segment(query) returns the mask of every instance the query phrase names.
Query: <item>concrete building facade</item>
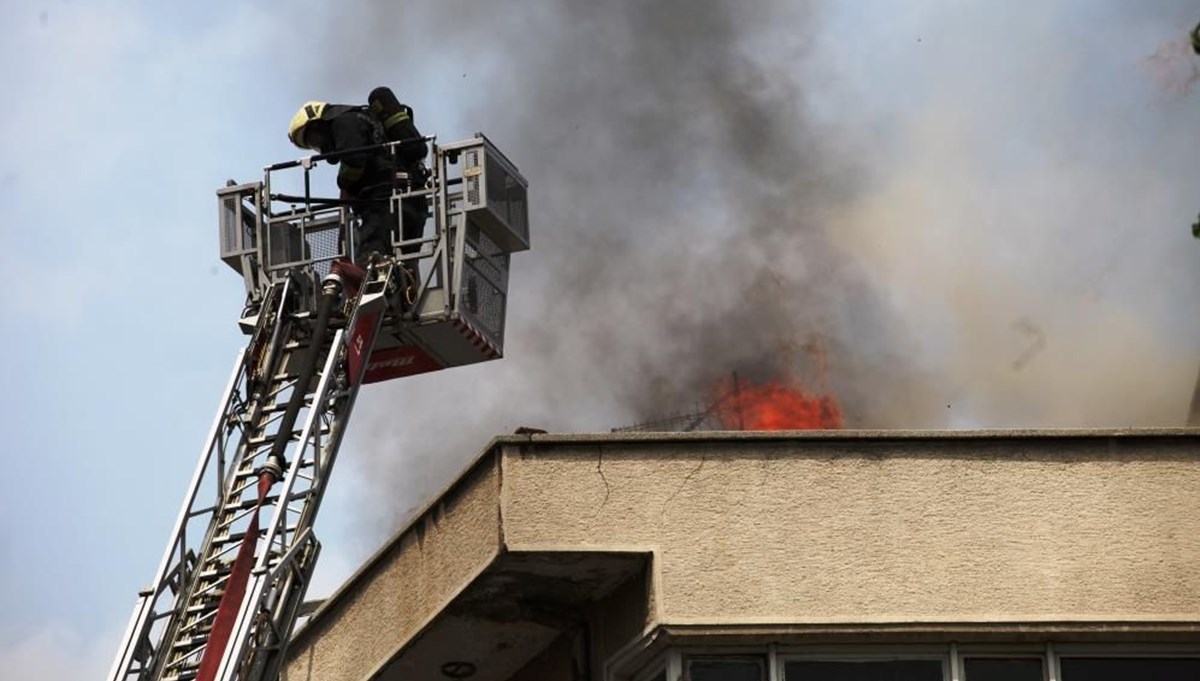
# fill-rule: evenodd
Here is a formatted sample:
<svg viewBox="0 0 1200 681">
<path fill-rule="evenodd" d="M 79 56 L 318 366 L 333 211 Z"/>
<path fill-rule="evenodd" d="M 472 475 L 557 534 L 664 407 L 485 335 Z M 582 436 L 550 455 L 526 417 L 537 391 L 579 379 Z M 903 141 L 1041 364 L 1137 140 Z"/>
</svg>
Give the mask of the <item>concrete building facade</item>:
<svg viewBox="0 0 1200 681">
<path fill-rule="evenodd" d="M 380 681 L 462 679 L 477 681 L 772 681 L 896 679 L 902 681 L 1200 679 L 1200 439 L 1193 429 L 1159 430 L 910 432 L 826 431 L 819 432 L 508 436 L 495 439 L 462 475 L 325 602 L 291 643 L 285 681 Z"/>
</svg>

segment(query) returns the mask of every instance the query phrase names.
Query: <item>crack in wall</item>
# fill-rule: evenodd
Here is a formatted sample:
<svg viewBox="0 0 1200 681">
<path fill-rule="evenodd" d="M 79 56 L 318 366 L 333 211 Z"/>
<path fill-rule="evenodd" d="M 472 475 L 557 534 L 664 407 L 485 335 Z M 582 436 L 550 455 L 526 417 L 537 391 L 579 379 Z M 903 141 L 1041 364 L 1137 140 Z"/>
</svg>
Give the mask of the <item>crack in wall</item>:
<svg viewBox="0 0 1200 681">
<path fill-rule="evenodd" d="M 682 490 L 686 485 L 703 467 L 707 460 L 707 454 L 702 454 L 698 463 L 684 478 L 676 489 L 664 503 L 663 508 L 664 513 L 673 500 Z"/>
<path fill-rule="evenodd" d="M 598 452 L 597 463 L 596 470 L 605 486 L 605 494 L 601 505 L 597 511 L 598 512 L 605 507 L 609 500 L 611 492 L 611 487 L 602 469 L 604 447 L 599 447 Z"/>
</svg>

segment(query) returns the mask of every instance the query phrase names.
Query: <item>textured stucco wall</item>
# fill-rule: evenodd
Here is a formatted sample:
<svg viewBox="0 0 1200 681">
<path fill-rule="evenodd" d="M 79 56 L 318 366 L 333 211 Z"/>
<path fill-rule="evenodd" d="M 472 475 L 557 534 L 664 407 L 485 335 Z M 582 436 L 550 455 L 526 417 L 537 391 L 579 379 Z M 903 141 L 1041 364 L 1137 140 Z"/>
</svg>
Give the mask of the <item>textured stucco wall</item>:
<svg viewBox="0 0 1200 681">
<path fill-rule="evenodd" d="M 507 545 L 519 550 L 639 548 L 653 550 L 658 615 L 663 623 L 796 623 L 1150 621 L 1200 620 L 1200 462 L 1196 438 L 892 438 L 781 441 L 575 442 L 510 444 L 504 447 L 502 504 Z"/>
<path fill-rule="evenodd" d="M 283 681 L 360 681 L 386 661 L 497 556 L 500 549 L 500 537 L 498 496 L 500 482 L 494 459 L 484 459 L 393 544 L 385 548 L 364 569 L 364 577 L 332 598 L 326 612 L 318 613 L 313 626 L 292 644 Z"/>
<path fill-rule="evenodd" d="M 487 566 L 505 551 L 653 551 L 650 577 L 610 595 L 606 604 L 637 596 L 644 604 L 628 622 L 599 603 L 591 618 L 605 659 L 648 625 L 794 625 L 1040 623 L 1068 631 L 1073 623 L 1200 623 L 1200 430 L 1096 433 L 874 433 L 697 435 L 680 437 L 550 436 L 499 439 L 465 475 L 340 591 L 291 647 L 286 681 L 362 681 L 400 650 Z"/>
</svg>

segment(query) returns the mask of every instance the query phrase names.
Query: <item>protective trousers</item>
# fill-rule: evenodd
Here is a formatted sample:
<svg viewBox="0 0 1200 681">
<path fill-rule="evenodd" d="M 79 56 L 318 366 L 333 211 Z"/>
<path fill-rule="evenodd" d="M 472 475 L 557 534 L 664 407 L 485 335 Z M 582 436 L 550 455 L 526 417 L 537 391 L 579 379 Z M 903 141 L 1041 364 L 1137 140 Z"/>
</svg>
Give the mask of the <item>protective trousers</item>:
<svg viewBox="0 0 1200 681">
<path fill-rule="evenodd" d="M 351 205 L 351 209 L 360 219 L 354 238 L 356 263 L 362 266 L 370 261 L 372 254 L 386 255 L 390 254 L 391 236 L 396 221 L 390 199 L 391 191 L 385 186 L 364 190 Z"/>
<path fill-rule="evenodd" d="M 389 187 L 367 189 L 351 207 L 361 220 L 355 240 L 358 265 L 365 265 L 373 252 L 386 256 L 392 254 L 392 240 L 397 221 Z M 423 236 L 429 203 L 425 196 L 401 199 L 401 240 L 408 241 L 419 239 Z M 416 262 L 409 261 L 404 264 L 410 283 L 416 282 L 417 276 Z M 400 253 L 406 255 L 417 252 L 421 247 L 417 243 L 401 246 Z"/>
</svg>

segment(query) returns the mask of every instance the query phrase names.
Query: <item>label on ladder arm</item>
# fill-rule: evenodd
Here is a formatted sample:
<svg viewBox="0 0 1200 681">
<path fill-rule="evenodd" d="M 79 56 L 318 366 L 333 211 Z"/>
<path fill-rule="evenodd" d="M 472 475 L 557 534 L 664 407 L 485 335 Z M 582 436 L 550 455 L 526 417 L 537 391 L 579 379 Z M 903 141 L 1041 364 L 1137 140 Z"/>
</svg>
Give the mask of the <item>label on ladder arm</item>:
<svg viewBox="0 0 1200 681">
<path fill-rule="evenodd" d="M 437 361 L 422 349 L 414 345 L 403 345 L 396 347 L 377 350 L 370 357 L 363 380 L 363 384 L 379 382 L 395 378 L 414 375 L 442 369 L 443 365 Z"/>
</svg>

